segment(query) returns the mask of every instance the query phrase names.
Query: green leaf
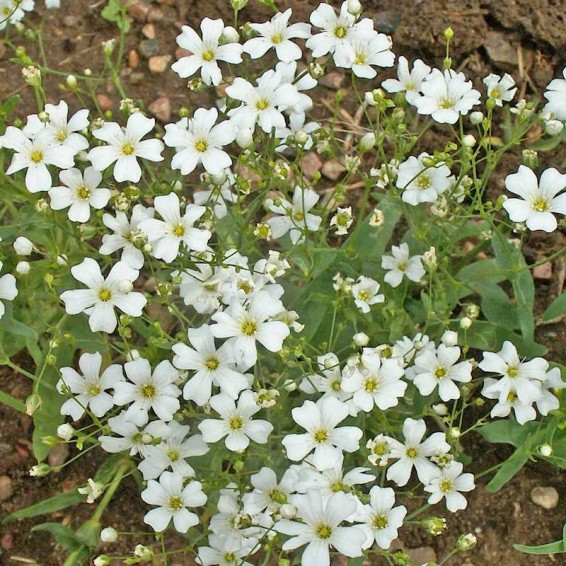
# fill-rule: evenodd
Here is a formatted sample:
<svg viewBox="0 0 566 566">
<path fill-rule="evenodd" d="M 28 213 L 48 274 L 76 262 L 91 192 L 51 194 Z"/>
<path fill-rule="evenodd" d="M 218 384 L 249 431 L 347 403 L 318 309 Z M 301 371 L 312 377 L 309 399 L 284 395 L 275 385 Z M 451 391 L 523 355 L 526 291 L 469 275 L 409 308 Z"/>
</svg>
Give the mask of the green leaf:
<svg viewBox="0 0 566 566">
<path fill-rule="evenodd" d="M 522 425 L 516 421 L 510 420 L 495 421 L 481 427 L 478 431 L 481 436 L 490 443 L 503 443 L 510 444 L 517 447 L 521 444 L 532 434 L 539 428 L 539 423 L 529 422 Z"/>
<path fill-rule="evenodd" d="M 566 313 L 566 292 L 564 292 L 554 300 L 545 311 L 543 315 L 543 320 L 547 321 Z"/>
<path fill-rule="evenodd" d="M 257 0 L 259 4 L 261 4 L 271 9 L 275 12 L 278 12 L 279 10 L 274 0 Z"/>
<path fill-rule="evenodd" d="M 505 461 L 491 481 L 487 484 L 486 489 L 489 493 L 494 493 L 498 491 L 516 475 L 529 459 L 529 454 L 519 449 L 514 452 L 512 456 Z"/>
<path fill-rule="evenodd" d="M 563 528 L 563 536 L 562 540 L 537 546 L 528 546 L 517 544 L 513 545 L 515 549 L 528 554 L 545 554 L 566 553 L 566 522 Z"/>
<path fill-rule="evenodd" d="M 82 543 L 78 541 L 74 531 L 69 527 L 59 523 L 44 523 L 35 526 L 30 529 L 34 532 L 39 531 L 45 531 L 50 533 L 56 540 L 57 544 L 65 548 L 70 551 L 73 551 L 80 547 Z"/>
<path fill-rule="evenodd" d="M 25 508 L 13 512 L 3 519 L 2 523 L 5 524 L 18 519 L 24 519 L 46 514 L 53 513 L 72 506 L 85 500 L 85 496 L 81 494 L 75 489 L 62 493 Z"/>
<path fill-rule="evenodd" d="M 4 404 L 22 413 L 26 414 L 26 406 L 23 402 L 7 393 L 1 390 L 0 391 L 0 403 Z"/>
<path fill-rule="evenodd" d="M 122 32 L 126 33 L 130 30 L 131 24 L 126 16 L 125 5 L 120 2 L 120 0 L 109 0 L 107 6 L 102 10 L 101 15 L 106 20 L 116 24 L 117 26 Z"/>
</svg>

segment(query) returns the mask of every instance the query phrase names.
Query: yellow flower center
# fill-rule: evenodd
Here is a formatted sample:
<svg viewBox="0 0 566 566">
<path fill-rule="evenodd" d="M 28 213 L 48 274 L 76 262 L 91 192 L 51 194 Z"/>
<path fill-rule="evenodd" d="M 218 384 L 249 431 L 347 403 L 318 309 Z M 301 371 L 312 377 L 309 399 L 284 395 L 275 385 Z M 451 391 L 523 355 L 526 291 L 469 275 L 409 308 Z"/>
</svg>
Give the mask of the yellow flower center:
<svg viewBox="0 0 566 566">
<path fill-rule="evenodd" d="M 331 485 L 331 490 L 334 492 L 344 491 L 344 484 L 338 480 Z"/>
<path fill-rule="evenodd" d="M 122 152 L 123 154 L 128 156 L 133 154 L 135 149 L 133 145 L 129 143 L 125 143 L 122 147 Z"/>
<path fill-rule="evenodd" d="M 502 93 L 500 89 L 498 88 L 494 88 L 491 92 L 490 96 L 495 99 L 500 99 L 502 95 Z"/>
<path fill-rule="evenodd" d="M 91 196 L 91 189 L 84 185 L 80 185 L 76 190 L 76 195 L 80 200 L 84 200 L 84 201 L 88 200 Z"/>
<path fill-rule="evenodd" d="M 156 390 L 154 385 L 150 383 L 145 385 L 141 388 L 141 392 L 142 396 L 148 399 L 152 399 L 154 398 L 156 394 Z"/>
<path fill-rule="evenodd" d="M 269 101 L 265 99 L 259 99 L 256 103 L 256 108 L 261 111 L 262 111 L 268 108 L 269 106 Z"/>
<path fill-rule="evenodd" d="M 441 100 L 439 104 L 440 108 L 445 109 L 452 109 L 454 105 L 454 103 L 451 99 L 447 98 L 445 98 Z"/>
<path fill-rule="evenodd" d="M 507 374 L 510 378 L 514 378 L 518 376 L 519 372 L 519 369 L 515 366 L 509 366 L 507 370 Z"/>
<path fill-rule="evenodd" d="M 241 323 L 241 330 L 244 335 L 250 337 L 255 335 L 257 331 L 257 323 L 252 320 L 247 320 Z"/>
<path fill-rule="evenodd" d="M 225 562 L 230 563 L 235 563 L 236 561 L 236 557 L 234 553 L 232 552 L 228 552 L 224 554 L 223 558 Z"/>
<path fill-rule="evenodd" d="M 344 38 L 347 34 L 347 28 L 343 26 L 339 26 L 335 28 L 334 33 L 335 36 L 340 39 Z"/>
<path fill-rule="evenodd" d="M 401 262 L 397 264 L 397 269 L 402 272 L 403 272 L 407 269 L 408 265 L 406 262 Z"/>
<path fill-rule="evenodd" d="M 448 372 L 446 368 L 445 367 L 439 366 L 434 371 L 434 377 L 438 379 L 441 379 L 445 377 L 446 376 Z"/>
<path fill-rule="evenodd" d="M 362 290 L 358 292 L 358 296 L 359 300 L 366 302 L 371 298 L 371 294 L 364 290 Z"/>
<path fill-rule="evenodd" d="M 379 387 L 379 382 L 377 378 L 373 376 L 365 380 L 364 387 L 365 390 L 370 393 L 373 393 L 377 391 Z"/>
<path fill-rule="evenodd" d="M 112 292 L 107 288 L 101 288 L 98 294 L 98 299 L 103 302 L 105 302 L 109 301 L 112 297 Z"/>
<path fill-rule="evenodd" d="M 101 392 L 101 387 L 98 385 L 100 384 L 93 384 L 89 387 L 88 392 L 91 396 L 96 396 L 100 394 Z"/>
<path fill-rule="evenodd" d="M 304 216 L 305 217 L 303 212 L 298 211 L 298 212 L 293 213 L 293 218 L 296 222 L 300 222 L 304 220 Z"/>
<path fill-rule="evenodd" d="M 242 417 L 238 415 L 231 417 L 228 424 L 230 429 L 235 431 L 239 431 L 243 428 L 244 424 Z"/>
<path fill-rule="evenodd" d="M 203 51 L 202 57 L 204 61 L 209 62 L 213 60 L 214 58 L 214 53 L 212 50 L 208 50 L 204 52 Z"/>
<path fill-rule="evenodd" d="M 205 363 L 206 368 L 209 370 L 216 370 L 219 366 L 219 360 L 213 357 L 208 359 Z"/>
<path fill-rule="evenodd" d="M 208 145 L 206 141 L 204 140 L 198 140 L 195 144 L 195 149 L 199 152 L 204 152 L 208 149 Z"/>
<path fill-rule="evenodd" d="M 537 197 L 539 198 L 534 199 L 531 204 L 533 210 L 537 212 L 545 212 L 549 210 L 549 204 L 548 200 L 542 197 Z"/>
<path fill-rule="evenodd" d="M 386 444 L 384 443 L 377 443 L 372 449 L 372 451 L 375 455 L 380 456 L 385 455 L 387 451 Z"/>
<path fill-rule="evenodd" d="M 341 390 L 341 382 L 338 380 L 336 380 L 331 383 L 331 389 L 336 392 Z"/>
<path fill-rule="evenodd" d="M 439 483 L 439 487 L 441 491 L 445 493 L 451 492 L 455 489 L 454 488 L 453 480 L 449 478 L 443 478 Z"/>
<path fill-rule="evenodd" d="M 42 161 L 43 159 L 43 154 L 41 151 L 37 150 L 33 151 L 30 157 L 31 161 L 35 162 L 33 163 L 38 163 Z"/>
<path fill-rule="evenodd" d="M 276 33 L 278 34 L 273 35 L 271 39 L 274 44 L 279 44 L 283 41 L 283 37 L 280 33 Z"/>
<path fill-rule="evenodd" d="M 430 176 L 428 175 L 420 175 L 416 182 L 418 188 L 423 189 L 427 189 L 431 186 L 432 182 Z"/>
<path fill-rule="evenodd" d="M 316 530 L 316 534 L 319 539 L 321 539 L 325 540 L 331 537 L 332 533 L 332 529 L 330 525 L 326 524 L 320 524 Z"/>
<path fill-rule="evenodd" d="M 386 516 L 384 515 L 375 515 L 372 522 L 374 528 L 378 530 L 386 528 L 388 525 L 388 521 Z"/>
<path fill-rule="evenodd" d="M 355 58 L 354 64 L 358 65 L 362 65 L 366 63 L 367 57 L 365 54 L 361 53 L 357 53 L 356 56 L 356 60 Z"/>
<path fill-rule="evenodd" d="M 59 142 L 63 142 L 66 140 L 67 136 L 67 135 L 66 131 L 62 130 L 61 130 L 57 133 L 56 137 Z"/>
<path fill-rule="evenodd" d="M 172 496 L 174 497 L 170 497 L 168 503 L 168 507 L 173 511 L 178 511 L 183 508 L 183 503 L 182 499 L 178 496 Z"/>
<path fill-rule="evenodd" d="M 179 238 L 185 235 L 185 228 L 183 225 L 179 224 L 178 223 L 175 227 L 174 225 L 173 232 L 174 236 L 179 237 Z"/>
<path fill-rule="evenodd" d="M 328 433 L 324 430 L 319 430 L 314 433 L 314 440 L 319 443 L 320 443 L 324 442 L 328 440 Z"/>
<path fill-rule="evenodd" d="M 419 455 L 418 454 L 417 450 L 413 447 L 409 448 L 408 448 L 406 452 L 407 457 L 411 458 L 415 458 Z"/>
</svg>

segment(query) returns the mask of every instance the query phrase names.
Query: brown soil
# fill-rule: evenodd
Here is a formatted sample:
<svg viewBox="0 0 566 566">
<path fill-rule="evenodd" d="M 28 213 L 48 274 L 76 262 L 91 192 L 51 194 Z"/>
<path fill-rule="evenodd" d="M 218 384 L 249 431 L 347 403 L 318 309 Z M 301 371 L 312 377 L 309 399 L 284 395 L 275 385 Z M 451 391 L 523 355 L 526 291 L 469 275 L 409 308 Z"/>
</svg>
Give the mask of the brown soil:
<svg viewBox="0 0 566 566">
<path fill-rule="evenodd" d="M 518 83 L 520 95 L 541 98 L 546 84 L 563 68 L 566 39 L 564 0 L 367 0 L 365 15 L 376 18 L 381 30 L 392 34 L 396 54 L 412 58 L 421 57 L 430 64 L 441 65 L 444 54 L 443 30 L 449 25 L 456 31 L 452 55 L 457 66 L 477 82 L 490 72 L 511 72 Z M 536 485 L 553 486 L 560 492 L 560 502 L 566 501 L 566 485 L 558 472 L 542 463 L 527 465 L 499 494 L 489 495 L 481 486 L 470 495 L 468 509 L 453 515 L 437 510 L 448 519 L 448 533 L 438 538 L 427 536 L 420 529 L 408 528 L 400 532 L 405 548 L 420 548 L 422 562 L 431 559 L 431 549 L 441 560 L 460 533 L 473 532 L 478 536 L 479 544 L 472 552 L 452 558 L 447 565 L 479 566 L 506 563 L 519 566 L 560 564 L 560 558 L 527 556 L 512 550 L 512 543 L 538 544 L 560 539 L 564 518 L 564 506 L 547 511 L 535 505 L 528 494 Z M 29 478 L 28 471 L 35 463 L 31 451 L 31 420 L 0 404 L 0 475 L 10 476 L 14 494 L 1 506 L 3 515 L 76 486 L 92 475 L 100 460 L 100 453 L 93 452 L 62 472 L 46 478 Z M 51 66 L 67 73 L 81 73 L 87 65 L 96 73 L 102 64 L 100 42 L 117 36 L 116 27 L 100 18 L 100 12 L 105 3 L 91 0 L 63 0 L 64 9 L 46 12 L 44 23 L 45 49 Z M 175 39 L 182 24 L 197 26 L 203 17 L 232 19 L 227 0 L 161 0 L 151 3 L 150 15 L 159 44 L 159 55 L 176 55 Z M 64 555 L 48 534 L 30 531 L 38 521 L 26 520 L 5 525 L 0 538 L 0 565 L 37 564 L 55 566 L 64 563 Z M 180 106 L 191 106 L 194 97 L 175 73 L 151 74 L 146 61 L 142 57 L 139 67 L 131 69 L 125 61 L 122 73 L 128 95 L 147 106 L 160 97 L 170 98 L 173 119 Z M 133 480 L 127 479 L 103 518 L 104 522 L 124 531 L 145 530 L 141 520 L 141 503 Z M 6 60 L 13 54 L 0 44 L 0 100 L 18 92 L 24 100 L 17 113 L 24 115 L 34 107 L 32 96 L 13 65 Z M 485 445 L 475 438 L 468 448 L 475 460 L 471 468 L 485 469 L 510 455 L 507 447 Z M 563 348 L 566 338 L 566 325 L 558 324 L 538 328 L 538 340 L 548 345 L 551 358 L 566 364 Z M 24 377 L 2 370 L 0 377 L 0 387 L 23 401 L 29 393 L 29 384 Z M 542 259 L 563 243 L 563 234 L 550 237 L 532 237 L 528 244 L 535 260 Z M 90 509 L 86 503 L 43 519 L 78 526 L 89 517 Z M 306 19 L 319 0 L 280 0 L 279 8 L 293 7 L 295 21 Z M 265 7 L 251 0 L 240 21 L 263 21 L 271 16 Z M 127 39 L 127 51 L 137 49 L 144 38 L 142 27 L 146 22 L 144 18 L 136 18 Z M 111 85 L 101 85 L 98 90 L 104 104 L 116 110 L 120 98 Z M 538 281 L 538 311 L 542 311 L 547 303 L 552 284 Z M 14 45 L 24 45 L 32 56 L 37 56 L 37 45 L 10 31 Z M 130 551 L 129 540 L 106 547 L 112 554 Z M 57 79 L 49 78 L 46 89 L 54 102 L 58 99 Z M 179 555 L 169 563 L 178 566 L 192 564 L 189 557 Z M 35 13 L 26 20 L 34 26 L 42 20 Z M 320 87 L 320 96 L 331 94 L 329 89 Z M 77 105 L 70 95 L 64 94 L 72 106 Z M 147 536 L 143 542 L 151 542 L 153 537 Z M 380 79 L 393 74 L 388 70 Z M 509 162 L 516 166 L 516 157 Z"/>
</svg>

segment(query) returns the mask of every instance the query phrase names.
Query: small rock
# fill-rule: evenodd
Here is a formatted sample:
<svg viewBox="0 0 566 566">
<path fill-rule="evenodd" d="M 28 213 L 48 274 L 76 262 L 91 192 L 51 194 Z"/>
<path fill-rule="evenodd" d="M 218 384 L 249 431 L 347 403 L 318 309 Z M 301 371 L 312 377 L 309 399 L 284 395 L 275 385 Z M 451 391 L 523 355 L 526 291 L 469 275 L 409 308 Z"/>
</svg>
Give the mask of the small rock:
<svg viewBox="0 0 566 566">
<path fill-rule="evenodd" d="M 78 18 L 72 15 L 68 15 L 63 18 L 63 24 L 67 27 L 76 27 L 78 23 Z"/>
<path fill-rule="evenodd" d="M 53 468 L 58 468 L 64 464 L 69 455 L 69 448 L 68 444 L 64 443 L 54 445 L 49 453 L 48 458 L 48 464 Z"/>
<path fill-rule="evenodd" d="M 11 478 L 5 475 L 0 477 L 0 502 L 6 501 L 12 497 L 13 493 L 13 487 Z"/>
<path fill-rule="evenodd" d="M 533 268 L 533 278 L 541 280 L 548 280 L 552 279 L 552 262 L 548 262 L 541 265 L 538 265 Z"/>
<path fill-rule="evenodd" d="M 406 553 L 415 564 L 425 564 L 428 562 L 436 562 L 437 557 L 435 552 L 432 547 L 420 547 L 418 548 L 410 549 L 406 549 Z"/>
<path fill-rule="evenodd" d="M 139 67 L 140 62 L 140 58 L 138 52 L 134 49 L 133 49 L 129 51 L 128 56 L 128 66 L 131 68 L 135 68 Z"/>
<path fill-rule="evenodd" d="M 337 90 L 341 87 L 344 81 L 345 76 L 342 72 L 333 71 L 326 74 L 322 79 L 322 84 L 327 87 L 332 89 Z"/>
<path fill-rule="evenodd" d="M 163 11 L 159 8 L 151 8 L 148 15 L 147 20 L 150 22 L 160 22 L 164 19 L 164 15 Z"/>
<path fill-rule="evenodd" d="M 164 96 L 160 97 L 151 103 L 148 107 L 149 112 L 158 119 L 163 122 L 169 122 L 171 115 L 171 102 L 169 97 Z"/>
<path fill-rule="evenodd" d="M 518 62 L 517 57 L 517 49 L 507 42 L 502 33 L 492 31 L 487 33 L 483 44 L 490 59 L 496 64 L 505 69 L 512 70 L 517 67 Z"/>
<path fill-rule="evenodd" d="M 127 11 L 128 15 L 137 21 L 146 21 L 151 7 L 147 4 L 143 2 L 134 0 L 128 8 Z"/>
<path fill-rule="evenodd" d="M 315 152 L 308 152 L 304 157 L 302 161 L 301 166 L 304 175 L 311 179 L 312 179 L 315 173 L 320 171 L 323 165 L 321 160 Z"/>
<path fill-rule="evenodd" d="M 323 164 L 322 169 L 322 175 L 334 181 L 338 179 L 346 170 L 344 166 L 338 162 L 334 160 L 329 160 Z"/>
<path fill-rule="evenodd" d="M 142 72 L 134 72 L 129 76 L 129 80 L 130 84 L 134 85 L 138 85 L 143 83 L 145 79 L 145 74 Z"/>
<path fill-rule="evenodd" d="M 142 28 L 142 32 L 144 36 L 148 39 L 153 39 L 156 37 L 156 33 L 155 26 L 153 23 L 147 23 L 149 24 L 145 24 Z"/>
<path fill-rule="evenodd" d="M 160 45 L 158 39 L 152 38 L 154 39 L 148 39 L 141 41 L 139 47 L 139 51 L 142 57 L 148 59 L 159 54 L 160 49 Z"/>
<path fill-rule="evenodd" d="M 172 58 L 170 55 L 164 55 L 160 56 L 154 56 L 149 58 L 148 64 L 150 72 L 155 74 L 159 74 L 165 72 Z"/>
<path fill-rule="evenodd" d="M 559 499 L 559 495 L 557 491 L 554 487 L 547 487 L 539 486 L 532 489 L 530 493 L 531 499 L 535 504 L 547 510 L 555 508 L 558 504 Z"/>
<path fill-rule="evenodd" d="M 96 94 L 96 100 L 102 112 L 105 112 L 114 108 L 114 104 L 111 98 L 105 94 Z"/>
<path fill-rule="evenodd" d="M 230 85 L 227 83 L 223 83 L 221 84 L 216 86 L 215 88 L 216 94 L 218 98 L 223 98 L 227 96 L 226 94 L 226 90 Z"/>
<path fill-rule="evenodd" d="M 384 11 L 380 11 L 373 20 L 374 22 L 375 29 L 379 32 L 387 34 L 392 34 L 398 27 L 401 21 L 401 15 L 399 12 L 392 10 L 386 10 Z"/>
<path fill-rule="evenodd" d="M 6 533 L 1 537 L 0 542 L 0 546 L 5 550 L 10 550 L 13 546 L 13 535 L 10 533 Z"/>
</svg>

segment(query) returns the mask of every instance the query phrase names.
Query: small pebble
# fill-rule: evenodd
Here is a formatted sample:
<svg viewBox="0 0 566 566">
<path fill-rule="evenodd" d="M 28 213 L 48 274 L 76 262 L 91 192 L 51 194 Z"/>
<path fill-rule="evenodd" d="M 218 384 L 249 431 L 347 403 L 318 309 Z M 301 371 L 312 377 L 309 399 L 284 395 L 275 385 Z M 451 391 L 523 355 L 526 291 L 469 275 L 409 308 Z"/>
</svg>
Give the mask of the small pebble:
<svg viewBox="0 0 566 566">
<path fill-rule="evenodd" d="M 149 112 L 158 119 L 163 122 L 168 122 L 171 117 L 171 102 L 169 97 L 160 97 L 151 103 L 148 107 Z"/>
<path fill-rule="evenodd" d="M 134 72 L 129 76 L 129 80 L 130 84 L 134 85 L 138 85 L 143 83 L 145 79 L 145 74 L 142 72 Z"/>
<path fill-rule="evenodd" d="M 0 502 L 6 501 L 12 497 L 13 493 L 13 486 L 11 478 L 5 475 L 0 477 Z"/>
<path fill-rule="evenodd" d="M 559 495 L 557 491 L 554 487 L 538 486 L 533 488 L 530 493 L 531 499 L 535 504 L 543 508 L 548 510 L 557 507 L 559 500 Z"/>
<path fill-rule="evenodd" d="M 334 181 L 338 180 L 346 170 L 344 166 L 338 162 L 334 160 L 326 161 L 322 167 L 322 175 Z"/>
<path fill-rule="evenodd" d="M 375 29 L 379 32 L 386 34 L 392 34 L 398 27 L 401 21 L 401 13 L 391 10 L 379 11 L 374 20 Z"/>
<path fill-rule="evenodd" d="M 151 8 L 148 14 L 147 20 L 150 22 L 161 22 L 164 18 L 164 14 L 162 10 L 158 8 Z"/>
<path fill-rule="evenodd" d="M 151 9 L 149 5 L 145 3 L 140 1 L 135 3 L 128 7 L 127 12 L 130 17 L 137 21 L 146 21 L 150 10 Z"/>
<path fill-rule="evenodd" d="M 323 77 L 321 81 L 323 85 L 329 88 L 334 90 L 338 90 L 342 85 L 346 76 L 342 73 L 333 71 L 328 73 Z"/>
<path fill-rule="evenodd" d="M 133 49 L 129 51 L 128 56 L 128 66 L 133 69 L 139 67 L 140 62 L 140 58 L 138 52 L 134 49 Z"/>
<path fill-rule="evenodd" d="M 308 152 L 304 157 L 301 164 L 301 167 L 304 175 L 311 179 L 312 179 L 315 173 L 320 171 L 323 165 L 321 160 L 315 152 Z"/>
<path fill-rule="evenodd" d="M 63 24 L 67 27 L 76 27 L 78 23 L 78 18 L 72 15 L 68 15 L 63 18 Z"/>
<path fill-rule="evenodd" d="M 172 58 L 170 55 L 163 55 L 157 56 L 150 57 L 148 63 L 149 69 L 151 73 L 158 74 L 162 73 L 166 71 L 170 62 Z"/>
<path fill-rule="evenodd" d="M 156 33 L 155 26 L 153 23 L 147 23 L 149 24 L 145 24 L 142 28 L 142 32 L 144 36 L 148 39 L 153 39 L 156 37 Z"/>
<path fill-rule="evenodd" d="M 96 96 L 96 100 L 102 112 L 105 112 L 114 108 L 114 104 L 111 98 L 105 94 L 97 94 Z"/>
<path fill-rule="evenodd" d="M 160 49 L 160 45 L 158 39 L 152 38 L 154 39 L 147 39 L 140 42 L 139 47 L 139 51 L 142 57 L 148 59 L 159 54 Z"/>
<path fill-rule="evenodd" d="M 69 455 L 69 445 L 65 443 L 61 443 L 54 445 L 50 452 L 47 459 L 49 465 L 53 468 L 57 468 L 63 465 L 67 459 Z"/>
</svg>

